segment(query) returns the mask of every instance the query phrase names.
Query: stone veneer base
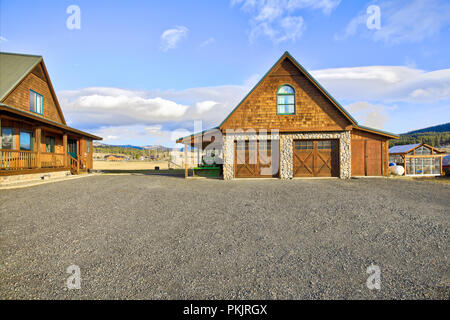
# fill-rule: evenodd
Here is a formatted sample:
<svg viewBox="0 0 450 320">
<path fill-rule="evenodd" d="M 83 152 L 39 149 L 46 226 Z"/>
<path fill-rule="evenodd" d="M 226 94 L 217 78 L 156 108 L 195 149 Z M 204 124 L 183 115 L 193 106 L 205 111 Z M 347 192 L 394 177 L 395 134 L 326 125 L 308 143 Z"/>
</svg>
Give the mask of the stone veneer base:
<svg viewBox="0 0 450 320">
<path fill-rule="evenodd" d="M 308 140 L 331 139 L 335 139 L 339 141 L 340 175 L 340 179 L 347 179 L 351 178 L 351 138 L 350 131 L 341 131 L 339 132 L 319 132 L 297 133 L 285 133 L 261 135 L 240 133 L 238 134 L 225 134 L 223 137 L 223 176 L 224 180 L 230 180 L 234 178 L 234 142 L 238 140 L 258 140 L 262 139 L 273 140 L 280 140 L 280 179 L 289 179 L 293 178 L 293 140 Z"/>
</svg>

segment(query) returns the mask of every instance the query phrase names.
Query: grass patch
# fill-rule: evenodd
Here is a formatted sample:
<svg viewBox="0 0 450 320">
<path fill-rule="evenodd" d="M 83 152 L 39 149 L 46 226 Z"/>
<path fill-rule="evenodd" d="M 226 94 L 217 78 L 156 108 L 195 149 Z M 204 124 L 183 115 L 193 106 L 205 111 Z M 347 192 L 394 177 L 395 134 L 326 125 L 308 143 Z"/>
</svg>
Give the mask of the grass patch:
<svg viewBox="0 0 450 320">
<path fill-rule="evenodd" d="M 411 177 L 412 180 L 417 181 L 429 182 L 445 184 L 450 184 L 450 176 L 438 176 L 434 177 Z"/>
</svg>

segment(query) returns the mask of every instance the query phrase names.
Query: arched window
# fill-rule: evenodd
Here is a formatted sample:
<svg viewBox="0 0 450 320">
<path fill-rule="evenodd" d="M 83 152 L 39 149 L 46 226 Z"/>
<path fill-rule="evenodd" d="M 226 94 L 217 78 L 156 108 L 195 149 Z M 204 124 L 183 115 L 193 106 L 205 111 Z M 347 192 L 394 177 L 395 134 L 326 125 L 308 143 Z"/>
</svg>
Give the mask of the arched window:
<svg viewBox="0 0 450 320">
<path fill-rule="evenodd" d="M 283 115 L 295 114 L 296 110 L 295 103 L 295 91 L 293 87 L 289 85 L 284 85 L 280 87 L 279 88 L 277 92 L 277 113 Z"/>
</svg>

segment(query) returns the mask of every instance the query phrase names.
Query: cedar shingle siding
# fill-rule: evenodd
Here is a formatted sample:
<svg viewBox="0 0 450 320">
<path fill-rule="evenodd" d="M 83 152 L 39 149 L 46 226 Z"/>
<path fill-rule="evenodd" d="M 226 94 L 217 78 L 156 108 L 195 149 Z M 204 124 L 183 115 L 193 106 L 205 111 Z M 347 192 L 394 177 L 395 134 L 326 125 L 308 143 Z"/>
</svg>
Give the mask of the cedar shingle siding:
<svg viewBox="0 0 450 320">
<path fill-rule="evenodd" d="M 32 72 L 27 75 L 19 85 L 11 92 L 3 102 L 4 103 L 25 111 L 30 111 L 29 99 L 30 97 L 30 89 L 40 94 L 44 97 L 44 112 L 43 117 L 55 121 L 59 123 L 63 123 L 50 90 L 48 83 L 40 77 L 33 72 Z"/>
</svg>

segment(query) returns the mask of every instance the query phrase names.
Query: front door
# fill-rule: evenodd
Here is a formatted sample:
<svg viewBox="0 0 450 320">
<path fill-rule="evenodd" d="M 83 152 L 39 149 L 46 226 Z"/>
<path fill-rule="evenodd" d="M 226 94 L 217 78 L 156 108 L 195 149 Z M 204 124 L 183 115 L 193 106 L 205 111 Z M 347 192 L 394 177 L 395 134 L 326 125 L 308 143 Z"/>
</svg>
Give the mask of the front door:
<svg viewBox="0 0 450 320">
<path fill-rule="evenodd" d="M 78 154 L 77 149 L 77 140 L 75 139 L 68 139 L 67 148 L 68 149 L 67 151 L 69 155 L 76 159 L 78 158 L 77 155 Z"/>
</svg>

